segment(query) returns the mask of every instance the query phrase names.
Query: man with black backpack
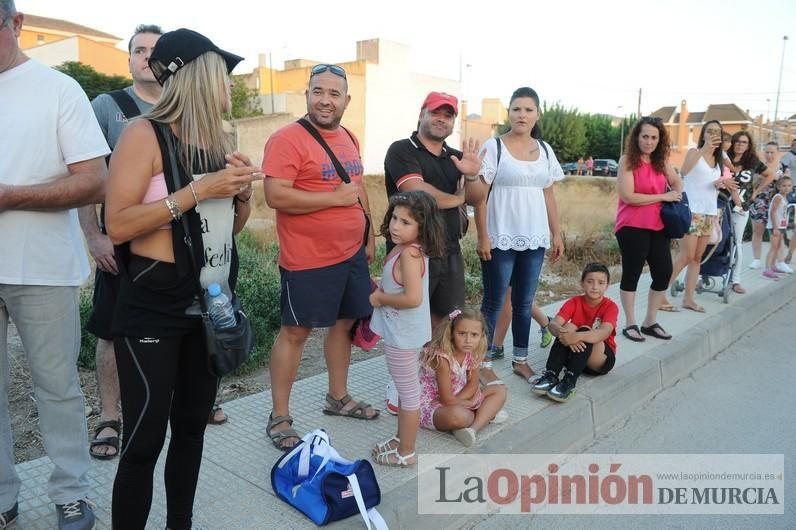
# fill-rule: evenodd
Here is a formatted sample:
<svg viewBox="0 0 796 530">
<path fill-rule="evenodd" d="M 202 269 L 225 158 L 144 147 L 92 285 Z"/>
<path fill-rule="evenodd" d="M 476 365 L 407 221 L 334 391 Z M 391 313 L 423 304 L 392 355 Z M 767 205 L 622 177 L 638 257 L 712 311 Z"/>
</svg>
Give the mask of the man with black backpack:
<svg viewBox="0 0 796 530">
<path fill-rule="evenodd" d="M 118 406 L 120 394 L 114 349 L 110 332 L 118 288 L 118 271 L 114 255 L 114 247 L 106 233 L 104 225 L 104 204 L 98 218 L 96 205 L 88 205 L 79 209 L 79 219 L 90 252 L 96 264 L 93 311 L 85 329 L 97 337 L 96 360 L 97 379 L 100 402 L 100 421 L 90 447 L 91 456 L 104 461 L 118 456 L 121 425 Z M 112 151 L 130 120 L 150 109 L 160 96 L 161 88 L 148 66 L 148 59 L 162 33 L 161 27 L 154 25 L 138 25 L 129 43 L 129 70 L 133 79 L 133 85 L 121 90 L 101 94 L 92 101 L 91 105 L 104 135 Z"/>
</svg>

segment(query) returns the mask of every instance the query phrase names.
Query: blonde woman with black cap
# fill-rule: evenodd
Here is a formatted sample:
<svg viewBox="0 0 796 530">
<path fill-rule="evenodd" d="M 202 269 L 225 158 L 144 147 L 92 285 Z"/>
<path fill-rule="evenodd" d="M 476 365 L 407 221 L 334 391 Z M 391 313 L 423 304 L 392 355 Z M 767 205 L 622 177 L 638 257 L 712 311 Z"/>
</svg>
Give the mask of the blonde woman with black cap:
<svg viewBox="0 0 796 530">
<path fill-rule="evenodd" d="M 233 235 L 242 229 L 248 217 L 252 182 L 263 178 L 246 156 L 234 151 L 222 126 L 223 114 L 230 109 L 229 73 L 243 58 L 219 49 L 208 38 L 183 28 L 160 37 L 148 64 L 164 91 L 152 109 L 125 129 L 111 159 L 106 201 L 107 231 L 117 250 L 122 278 L 113 327 L 125 427 L 119 464 L 113 490 L 112 516 L 114 529 L 145 529 L 152 499 L 153 471 L 165 439 L 167 424 L 172 429 L 165 469 L 167 525 L 170 530 L 191 529 L 193 504 L 200 467 L 205 426 L 215 398 L 218 380 L 208 372 L 201 321 L 193 310 L 197 280 L 185 240 L 189 235 L 195 249 L 202 288 L 216 282 L 225 290 L 234 289 L 237 275 L 237 258 Z M 171 160 L 172 150 L 177 158 L 176 183 Z M 188 217 L 188 235 L 183 228 L 181 216 Z"/>
</svg>

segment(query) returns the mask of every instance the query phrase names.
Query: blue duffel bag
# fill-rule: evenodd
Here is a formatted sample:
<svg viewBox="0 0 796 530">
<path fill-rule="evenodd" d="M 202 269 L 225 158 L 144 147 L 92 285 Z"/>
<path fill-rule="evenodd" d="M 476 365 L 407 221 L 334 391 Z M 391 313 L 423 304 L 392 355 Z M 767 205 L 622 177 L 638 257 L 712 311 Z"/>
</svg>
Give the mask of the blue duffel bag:
<svg viewBox="0 0 796 530">
<path fill-rule="evenodd" d="M 355 515 L 359 513 L 370 530 L 372 521 L 375 530 L 387 530 L 386 523 L 374 507 L 380 503 L 381 498 L 380 489 L 371 464 L 365 460 L 350 461 L 345 459 L 331 446 L 328 434 L 320 428 L 304 436 L 301 442 L 277 461 L 271 469 L 271 483 L 276 496 L 300 511 L 318 525 L 323 525 Z"/>
</svg>

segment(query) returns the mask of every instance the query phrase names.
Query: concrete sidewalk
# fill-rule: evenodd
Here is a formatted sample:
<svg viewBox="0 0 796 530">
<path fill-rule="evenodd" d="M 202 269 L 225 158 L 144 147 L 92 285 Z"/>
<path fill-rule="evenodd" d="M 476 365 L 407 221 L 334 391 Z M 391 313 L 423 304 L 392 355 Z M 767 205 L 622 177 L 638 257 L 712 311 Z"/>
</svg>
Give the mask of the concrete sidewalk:
<svg viewBox="0 0 796 530">
<path fill-rule="evenodd" d="M 511 373 L 509 358 L 496 362 L 496 369 L 508 386 L 509 398 L 506 407 L 511 419 L 504 425 L 487 427 L 470 453 L 556 453 L 578 450 L 659 392 L 699 368 L 775 310 L 796 297 L 796 278 L 790 275 L 776 282 L 762 278 L 761 271 L 748 270 L 752 247 L 744 245 L 743 284 L 748 292 L 744 295 L 732 294 L 727 306 L 716 294 L 704 293 L 696 297 L 708 312 L 659 313 L 659 323 L 675 337 L 670 342 L 651 339 L 636 344 L 618 335 L 617 367 L 608 375 L 600 378 L 583 377 L 579 382 L 577 396 L 564 405 L 532 394 L 527 383 Z M 313 528 L 314 524 L 274 496 L 270 484 L 270 468 L 280 455 L 264 434 L 271 404 L 269 391 L 223 404 L 231 419 L 222 427 L 208 427 L 203 461 L 195 505 L 195 525 L 210 530 Z M 334 446 L 347 458 L 367 458 L 373 445 L 394 435 L 397 419 L 384 413 L 374 422 L 325 416 L 321 412 L 327 387 L 326 373 L 299 381 L 294 388 L 291 411 L 300 434 L 323 426 L 330 434 Z M 383 496 L 379 510 L 391 528 L 459 528 L 469 516 L 418 516 L 416 470 L 386 468 L 374 464 Z M 20 499 L 19 529 L 53 529 L 56 524 L 54 509 L 45 492 L 52 465 L 47 457 L 17 465 L 23 484 Z M 382 356 L 352 365 L 348 382 L 352 396 L 381 406 L 388 377 Z M 103 462 L 93 460 L 90 478 L 92 488 L 91 499 L 97 505 L 98 529 L 110 528 L 111 489 L 117 461 Z M 449 434 L 420 430 L 417 451 L 424 453 L 462 453 L 466 450 Z M 155 494 L 148 528 L 165 528 L 165 499 L 162 482 L 163 454 L 155 472 Z M 640 282 L 635 315 L 641 321 L 645 311 L 649 277 L 645 274 Z M 535 370 L 543 369 L 547 352 L 535 349 L 530 362 Z M 353 518 L 337 524 L 332 528 L 364 528 L 362 521 Z M 607 294 L 619 304 L 618 283 Z M 553 315 L 561 303 L 544 307 L 545 313 Z M 538 335 L 532 332 L 531 343 L 538 345 Z M 620 331 L 624 323 L 620 313 Z M 671 299 L 677 305 L 680 297 Z"/>
</svg>

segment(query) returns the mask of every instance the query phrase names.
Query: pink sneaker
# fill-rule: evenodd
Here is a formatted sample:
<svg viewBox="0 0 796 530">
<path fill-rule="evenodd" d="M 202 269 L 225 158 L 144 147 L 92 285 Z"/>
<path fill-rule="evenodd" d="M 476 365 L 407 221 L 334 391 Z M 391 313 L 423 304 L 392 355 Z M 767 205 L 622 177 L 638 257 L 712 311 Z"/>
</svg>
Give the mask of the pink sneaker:
<svg viewBox="0 0 796 530">
<path fill-rule="evenodd" d="M 387 384 L 386 391 L 385 402 L 386 410 L 392 415 L 397 415 L 399 411 L 399 396 L 397 390 L 392 382 Z"/>
<path fill-rule="evenodd" d="M 766 270 L 765 270 L 762 274 L 764 278 L 773 279 L 771 280 L 778 281 L 780 278 L 780 276 L 770 269 Z"/>
</svg>

